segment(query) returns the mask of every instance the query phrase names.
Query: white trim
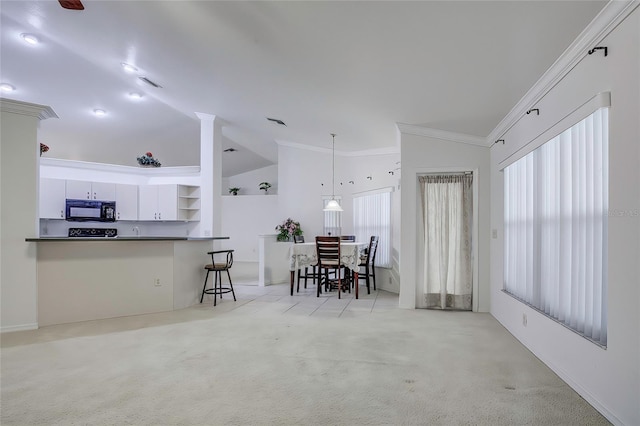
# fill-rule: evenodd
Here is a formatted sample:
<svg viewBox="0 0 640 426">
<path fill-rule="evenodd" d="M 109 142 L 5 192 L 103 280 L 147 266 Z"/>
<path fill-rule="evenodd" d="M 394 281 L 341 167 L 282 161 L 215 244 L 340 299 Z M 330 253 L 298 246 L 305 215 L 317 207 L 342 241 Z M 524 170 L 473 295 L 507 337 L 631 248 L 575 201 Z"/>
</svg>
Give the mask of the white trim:
<svg viewBox="0 0 640 426">
<path fill-rule="evenodd" d="M 42 105 L 19 101 L 4 98 L 0 98 L 0 108 L 2 112 L 7 112 L 17 114 L 30 116 L 39 118 L 41 120 L 49 118 L 58 118 L 58 117 L 51 107 Z"/>
<path fill-rule="evenodd" d="M 92 171 L 99 171 L 117 173 L 135 174 L 147 176 L 199 176 L 200 170 L 199 166 L 163 167 L 144 168 L 142 167 L 111 164 L 80 161 L 52 158 L 40 157 L 40 166 L 59 167 Z"/>
<path fill-rule="evenodd" d="M 546 143 L 567 129 L 586 118 L 600 108 L 611 106 L 611 96 L 610 92 L 601 92 L 579 106 L 561 118 L 553 125 L 542 132 L 499 163 L 498 168 L 501 171 L 537 148 Z"/>
<path fill-rule="evenodd" d="M 586 56 L 588 50 L 596 45 L 611 31 L 640 5 L 640 0 L 616 0 L 608 2 L 600 12 L 574 41 L 529 90 L 494 129 L 487 137 L 487 144 L 492 145 L 495 140 L 499 139 L 524 116 L 527 111 L 538 102 Z"/>
<path fill-rule="evenodd" d="M 370 190 L 359 192 L 352 193 L 352 198 L 384 193 L 390 193 L 394 192 L 395 188 L 395 187 L 391 186 L 390 187 L 386 187 Z"/>
<path fill-rule="evenodd" d="M 0 328 L 0 333 L 14 332 L 19 331 L 37 330 L 39 327 L 37 323 L 33 323 L 31 324 L 27 324 L 11 326 L 5 326 Z"/>
<path fill-rule="evenodd" d="M 551 359 L 547 357 L 541 352 L 535 350 L 533 345 L 521 336 L 504 321 L 496 317 L 499 323 L 503 326 L 520 342 L 565 382 L 609 421 L 615 425 L 624 425 L 624 423 L 619 419 L 593 395 L 586 389 L 577 382 L 566 372 L 555 364 Z M 543 318 L 551 320 L 548 316 Z M 509 298 L 509 295 L 505 293 Z"/>
<path fill-rule="evenodd" d="M 401 123 L 395 123 L 399 131 L 404 134 L 408 134 L 455 142 L 483 146 L 488 146 L 487 138 L 468 134 L 458 133 L 420 126 Z"/>
<path fill-rule="evenodd" d="M 379 155 L 400 154 L 400 147 L 388 147 L 386 148 L 373 149 L 356 151 L 344 151 L 336 150 L 334 154 L 344 157 L 355 157 L 373 155 Z M 275 140 L 277 145 L 290 147 L 310 151 L 330 154 L 333 152 L 331 148 L 327 148 L 286 141 L 280 140 Z"/>
</svg>

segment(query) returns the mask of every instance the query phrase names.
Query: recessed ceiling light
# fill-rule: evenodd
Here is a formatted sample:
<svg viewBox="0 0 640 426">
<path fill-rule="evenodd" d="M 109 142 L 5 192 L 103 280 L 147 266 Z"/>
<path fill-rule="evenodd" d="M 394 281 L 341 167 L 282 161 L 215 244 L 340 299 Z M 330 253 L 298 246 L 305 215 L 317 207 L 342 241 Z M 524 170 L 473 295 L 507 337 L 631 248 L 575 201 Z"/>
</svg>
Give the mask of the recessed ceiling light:
<svg viewBox="0 0 640 426">
<path fill-rule="evenodd" d="M 138 100 L 140 99 L 144 96 L 141 93 L 137 92 L 132 92 L 128 94 L 131 99 Z"/>
<path fill-rule="evenodd" d="M 131 73 L 137 72 L 138 70 L 136 67 L 130 64 L 126 63 L 121 63 L 122 66 L 125 71 Z"/>
<path fill-rule="evenodd" d="M 33 45 L 35 45 L 39 43 L 39 39 L 34 35 L 32 34 L 25 33 L 21 34 L 21 36 L 26 43 Z"/>
<path fill-rule="evenodd" d="M 101 109 L 94 109 L 93 111 L 96 116 L 101 117 L 105 115 L 106 115 L 106 111 Z"/>
<path fill-rule="evenodd" d="M 15 86 L 12 85 L 7 83 L 3 83 L 1 84 L 0 85 L 0 91 L 8 93 L 12 92 L 15 90 Z"/>
</svg>

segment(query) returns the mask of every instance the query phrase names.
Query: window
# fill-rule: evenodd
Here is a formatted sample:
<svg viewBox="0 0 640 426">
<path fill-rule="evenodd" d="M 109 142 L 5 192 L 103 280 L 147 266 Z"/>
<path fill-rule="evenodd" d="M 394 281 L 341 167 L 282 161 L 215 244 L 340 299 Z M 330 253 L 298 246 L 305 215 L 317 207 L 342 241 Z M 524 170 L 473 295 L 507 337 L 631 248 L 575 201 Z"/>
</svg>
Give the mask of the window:
<svg viewBox="0 0 640 426">
<path fill-rule="evenodd" d="M 601 108 L 548 142 L 504 169 L 504 290 L 561 323 L 599 344 L 607 345 L 607 222 L 608 200 L 608 108 Z"/>
<path fill-rule="evenodd" d="M 337 236 L 341 235 L 341 218 L 342 212 L 334 211 L 324 211 L 323 234 Z M 325 208 L 327 204 L 332 198 L 330 197 L 323 197 L 323 208 Z M 335 199 L 340 203 L 341 197 L 335 195 Z"/>
<path fill-rule="evenodd" d="M 369 241 L 371 236 L 375 235 L 379 236 L 379 240 L 376 258 L 376 266 L 385 267 L 391 267 L 391 189 L 384 189 L 373 193 L 371 192 L 359 196 L 354 194 L 353 204 L 354 206 L 354 231 L 357 241 Z"/>
</svg>

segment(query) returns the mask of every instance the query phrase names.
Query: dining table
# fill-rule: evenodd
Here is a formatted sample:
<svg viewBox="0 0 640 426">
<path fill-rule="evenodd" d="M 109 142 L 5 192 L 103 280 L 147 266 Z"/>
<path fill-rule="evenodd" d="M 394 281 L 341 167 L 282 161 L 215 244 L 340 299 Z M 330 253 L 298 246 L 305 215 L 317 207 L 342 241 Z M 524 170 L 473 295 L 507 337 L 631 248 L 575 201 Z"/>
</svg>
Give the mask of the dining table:
<svg viewBox="0 0 640 426">
<path fill-rule="evenodd" d="M 290 287 L 290 294 L 293 295 L 295 278 L 295 272 L 304 267 L 315 266 L 318 264 L 316 245 L 315 241 L 307 243 L 297 243 L 290 246 L 289 251 Z M 355 296 L 358 300 L 358 274 L 361 254 L 367 246 L 367 243 L 350 241 L 340 241 L 340 264 L 353 271 L 354 276 L 355 288 Z"/>
</svg>

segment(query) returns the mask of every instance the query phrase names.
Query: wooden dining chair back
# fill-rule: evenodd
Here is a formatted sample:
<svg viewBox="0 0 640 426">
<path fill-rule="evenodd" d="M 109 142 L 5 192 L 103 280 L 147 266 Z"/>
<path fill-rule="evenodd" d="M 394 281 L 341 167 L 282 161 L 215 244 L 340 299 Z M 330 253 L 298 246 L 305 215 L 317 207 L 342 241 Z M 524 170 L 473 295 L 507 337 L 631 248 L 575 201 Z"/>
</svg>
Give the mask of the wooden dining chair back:
<svg viewBox="0 0 640 426">
<path fill-rule="evenodd" d="M 207 253 L 211 256 L 211 264 L 208 264 L 204 267 L 207 271 L 204 282 L 204 284 L 200 303 L 202 303 L 205 294 L 214 294 L 214 307 L 217 303 L 217 296 L 219 295 L 222 300 L 222 294 L 231 292 L 235 302 L 236 298 L 229 271 L 233 264 L 233 254 L 234 250 L 219 250 L 217 251 L 211 251 Z M 210 272 L 214 272 L 214 281 L 213 288 L 206 289 L 208 277 Z M 229 282 L 229 286 L 222 287 L 222 272 L 226 270 Z"/>
<path fill-rule="evenodd" d="M 356 236 L 354 235 L 343 235 L 341 236 L 340 237 L 341 241 L 354 242 L 356 241 Z"/>
<path fill-rule="evenodd" d="M 376 291 L 375 268 L 375 259 L 377 251 L 378 246 L 379 238 L 378 236 L 371 236 L 369 245 L 365 256 L 361 258 L 359 266 L 365 268 L 364 274 L 359 274 L 359 279 L 365 279 L 367 288 L 368 294 L 370 294 L 370 282 L 373 281 L 373 287 Z"/>
<path fill-rule="evenodd" d="M 304 288 L 307 289 L 307 283 L 308 279 L 312 279 L 312 283 L 315 283 L 317 278 L 316 265 L 311 265 L 313 266 L 304 267 L 304 270 L 300 269 L 297 270 L 297 292 L 300 288 L 300 280 L 304 278 Z M 296 244 L 305 242 L 304 235 L 294 235 L 294 243 Z"/>
<path fill-rule="evenodd" d="M 337 282 L 338 296 L 340 298 L 342 287 L 342 281 L 340 272 L 341 262 L 340 237 L 336 236 L 316 236 L 316 249 L 318 261 L 319 274 L 323 276 L 325 286 L 330 287 L 331 283 L 329 280 L 329 271 L 335 271 L 335 281 Z M 319 297 L 321 290 L 322 281 L 319 281 L 317 287 L 317 296 Z"/>
</svg>

